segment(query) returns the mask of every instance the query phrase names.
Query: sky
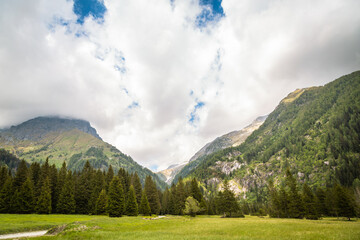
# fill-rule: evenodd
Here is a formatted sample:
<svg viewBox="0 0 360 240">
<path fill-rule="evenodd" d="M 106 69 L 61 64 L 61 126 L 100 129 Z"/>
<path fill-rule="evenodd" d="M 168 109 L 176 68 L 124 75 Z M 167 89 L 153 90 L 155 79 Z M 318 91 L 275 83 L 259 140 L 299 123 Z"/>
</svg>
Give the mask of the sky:
<svg viewBox="0 0 360 240">
<path fill-rule="evenodd" d="M 250 124 L 256 117 L 269 114 L 286 95 L 298 88 L 323 85 L 341 76 L 360 69 L 360 1 L 356 0 L 240 0 L 50 0 L 0 0 L 0 128 L 5 128 L 38 116 L 62 116 L 88 120 L 103 139 L 131 157 L 139 163 L 155 171 L 164 169 L 172 164 L 187 161 L 203 146 L 217 137 L 234 130 L 238 130 Z"/>
</svg>

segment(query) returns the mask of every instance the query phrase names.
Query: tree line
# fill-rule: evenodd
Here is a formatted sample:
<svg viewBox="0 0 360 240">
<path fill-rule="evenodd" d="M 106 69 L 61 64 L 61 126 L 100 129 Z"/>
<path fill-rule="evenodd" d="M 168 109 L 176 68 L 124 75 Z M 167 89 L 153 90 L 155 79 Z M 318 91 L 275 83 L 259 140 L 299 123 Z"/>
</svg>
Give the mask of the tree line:
<svg viewBox="0 0 360 240">
<path fill-rule="evenodd" d="M 184 180 L 180 178 L 177 184 L 173 184 L 163 192 L 157 187 L 150 175 L 146 177 L 144 186 L 142 186 L 140 179 L 136 172 L 131 174 L 123 169 L 121 169 L 115 173 L 111 166 L 107 171 L 94 169 L 88 161 L 80 172 L 74 172 L 68 170 L 65 161 L 59 170 L 47 161 L 43 164 L 33 163 L 29 166 L 23 159 L 18 166 L 17 170 L 14 174 L 5 166 L 0 167 L 0 213 L 31 213 L 48 214 L 52 213 L 69 214 L 85 214 L 108 215 L 112 217 L 120 217 L 124 215 L 132 216 L 157 214 L 188 215 L 195 216 L 199 214 L 214 215 L 221 215 L 225 217 L 242 217 L 246 214 L 261 215 L 269 215 L 276 218 L 297 218 L 318 219 L 324 216 L 331 216 L 351 218 L 359 214 L 360 182 L 359 180 L 354 191 L 338 185 L 324 189 L 319 187 L 314 192 L 305 182 L 301 190 L 296 180 L 289 170 L 287 170 L 285 180 L 276 186 L 270 180 L 264 203 L 251 203 L 243 199 L 239 200 L 231 189 L 228 181 L 224 181 L 220 190 L 210 191 L 200 186 L 196 178 Z"/>
</svg>

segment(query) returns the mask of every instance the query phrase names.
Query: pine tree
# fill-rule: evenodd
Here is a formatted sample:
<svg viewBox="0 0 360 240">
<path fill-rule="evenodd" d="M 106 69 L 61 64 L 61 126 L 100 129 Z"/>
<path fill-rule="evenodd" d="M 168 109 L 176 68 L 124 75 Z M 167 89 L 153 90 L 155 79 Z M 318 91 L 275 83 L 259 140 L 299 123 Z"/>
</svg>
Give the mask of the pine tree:
<svg viewBox="0 0 360 240">
<path fill-rule="evenodd" d="M 16 212 L 21 213 L 26 213 L 24 214 L 32 213 L 34 210 L 34 193 L 33 184 L 29 177 L 28 177 L 22 186 L 17 197 L 17 205 L 18 207 Z"/>
<path fill-rule="evenodd" d="M 156 185 L 153 181 L 151 177 L 152 176 L 147 176 L 145 182 L 145 190 L 149 204 L 151 209 L 151 213 L 154 214 L 159 214 L 161 206 L 157 190 Z"/>
<path fill-rule="evenodd" d="M 89 202 L 91 198 L 91 194 L 93 190 L 92 182 L 93 174 L 93 169 L 88 161 L 85 164 L 83 169 L 76 183 L 75 190 L 76 212 L 82 214 L 89 214 L 90 212 L 89 206 Z"/>
<path fill-rule="evenodd" d="M 66 177 L 65 181 L 61 190 L 57 204 L 57 211 L 58 213 L 69 214 L 75 213 L 76 205 L 74 194 L 74 182 L 71 171 L 69 171 Z"/>
<path fill-rule="evenodd" d="M 7 179 L 8 175 L 8 170 L 6 166 L 1 166 L 0 169 L 0 190 L 1 190 Z"/>
<path fill-rule="evenodd" d="M 124 192 L 119 177 L 115 176 L 112 180 L 109 187 L 108 200 L 108 210 L 107 208 L 110 217 L 121 217 L 124 213 L 124 202 L 125 204 L 124 196 Z"/>
<path fill-rule="evenodd" d="M 36 212 L 40 214 L 50 214 L 52 209 L 51 200 L 51 194 L 50 181 L 48 177 L 46 177 L 42 185 L 41 192 L 41 193 L 38 199 L 37 204 L 35 208 Z"/>
<path fill-rule="evenodd" d="M 270 180 L 268 184 L 268 190 L 270 199 L 269 200 L 269 213 L 270 217 L 275 217 L 279 218 L 280 216 L 280 206 L 279 195 L 277 190 L 274 185 L 272 180 Z"/>
<path fill-rule="evenodd" d="M 56 187 L 56 197 L 55 197 L 57 202 L 59 201 L 60 195 L 61 193 L 66 180 L 67 174 L 67 169 L 65 161 L 64 161 L 62 165 L 62 167 L 59 172 L 58 175 Z M 56 207 L 56 212 L 58 212 L 57 208 Z M 56 206 L 58 205 L 56 202 Z"/>
<path fill-rule="evenodd" d="M 230 189 L 230 188 L 229 184 L 227 180 L 224 181 L 223 191 L 219 192 L 218 197 L 218 210 L 225 215 L 223 216 L 226 217 L 231 217 L 233 212 L 234 213 L 235 213 L 239 211 L 239 207 L 234 194 Z"/>
<path fill-rule="evenodd" d="M 315 197 L 307 183 L 306 182 L 303 186 L 302 197 L 304 205 L 305 213 L 304 215 L 306 219 L 318 220 L 318 214 L 316 210 L 316 202 Z"/>
<path fill-rule="evenodd" d="M 108 188 L 114 176 L 114 172 L 112 166 L 113 165 L 110 165 L 107 172 L 105 182 L 106 180 L 106 189 L 108 192 Z"/>
<path fill-rule="evenodd" d="M 135 190 L 133 186 L 131 185 L 129 190 L 127 202 L 126 207 L 126 214 L 129 216 L 137 216 L 138 214 L 138 207 L 136 199 Z"/>
<path fill-rule="evenodd" d="M 142 190 L 142 186 L 140 180 L 140 179 L 137 173 L 135 172 L 133 176 L 132 177 L 132 184 L 134 187 L 136 196 L 137 204 L 140 205 L 141 199 Z"/>
<path fill-rule="evenodd" d="M 11 206 L 13 195 L 13 187 L 12 178 L 9 176 L 8 176 L 1 190 L 0 191 L 0 213 L 10 213 L 11 209 L 12 209 Z"/>
<path fill-rule="evenodd" d="M 49 177 L 50 183 L 51 193 L 52 211 L 55 212 L 56 212 L 56 206 L 58 198 L 58 197 L 60 193 L 57 192 L 57 184 L 58 172 L 56 168 L 55 164 L 52 164 L 49 170 L 50 178 Z"/>
<path fill-rule="evenodd" d="M 325 216 L 328 215 L 325 202 L 326 196 L 325 192 L 322 188 L 318 187 L 316 191 L 316 207 L 319 217 Z"/>
<path fill-rule="evenodd" d="M 195 199 L 200 203 L 203 197 L 197 182 L 196 178 L 193 178 L 191 182 L 191 196 Z"/>
<path fill-rule="evenodd" d="M 339 185 L 336 185 L 335 188 L 335 194 L 337 213 L 338 211 L 338 216 L 348 218 L 349 222 L 351 217 L 355 217 L 355 211 L 353 199 L 352 200 L 351 196 L 347 190 Z"/>
<path fill-rule="evenodd" d="M 169 206 L 169 202 L 170 192 L 167 186 L 162 197 L 161 206 L 161 214 L 167 214 L 168 212 Z"/>
<path fill-rule="evenodd" d="M 96 214 L 99 215 L 105 215 L 107 211 L 107 197 L 105 189 L 104 189 L 101 191 L 96 203 Z"/>
<path fill-rule="evenodd" d="M 141 204 L 140 202 L 139 212 L 144 216 L 151 216 L 151 210 L 147 197 L 145 190 L 142 193 Z"/>
<path fill-rule="evenodd" d="M 288 194 L 287 192 L 288 198 L 288 213 L 290 218 L 303 218 L 304 214 L 304 209 L 302 199 L 298 191 L 296 180 L 291 173 L 289 169 L 287 169 L 286 174 L 286 185 L 288 188 Z"/>
<path fill-rule="evenodd" d="M 91 197 L 89 201 L 89 212 L 93 214 L 97 213 L 96 212 L 96 203 L 100 194 L 100 192 L 105 188 L 105 184 L 106 185 L 104 176 L 100 169 L 99 169 L 92 175 L 94 175 L 92 179 L 91 180 L 91 184 L 93 187 L 91 194 Z"/>
<path fill-rule="evenodd" d="M 175 211 L 177 215 L 178 214 L 182 215 L 185 208 L 186 195 L 185 194 L 185 187 L 182 178 L 180 177 L 176 186 L 176 207 Z"/>
<path fill-rule="evenodd" d="M 28 176 L 28 169 L 25 160 L 22 160 L 19 165 L 16 172 L 13 182 L 14 191 L 20 191 L 21 187 L 26 180 Z"/>
</svg>

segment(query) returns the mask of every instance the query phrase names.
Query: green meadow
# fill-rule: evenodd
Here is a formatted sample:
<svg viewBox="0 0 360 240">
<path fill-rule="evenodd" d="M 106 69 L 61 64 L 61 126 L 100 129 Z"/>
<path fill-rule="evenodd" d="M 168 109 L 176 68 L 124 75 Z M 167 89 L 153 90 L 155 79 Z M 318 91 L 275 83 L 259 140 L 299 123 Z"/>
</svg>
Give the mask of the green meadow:
<svg viewBox="0 0 360 240">
<path fill-rule="evenodd" d="M 262 218 L 250 216 L 244 218 L 230 219 L 224 219 L 217 216 L 199 216 L 195 218 L 176 216 L 168 216 L 164 218 L 153 220 L 146 220 L 141 217 L 131 217 L 111 218 L 104 216 L 66 215 L 38 215 L 34 214 L 28 215 L 0 214 L 0 234 L 28 231 L 33 230 L 51 229 L 57 235 L 40 237 L 32 239 L 150 239 L 343 239 L 360 239 L 360 220 L 346 221 L 333 218 L 327 218 L 316 221 L 307 220 Z"/>
</svg>

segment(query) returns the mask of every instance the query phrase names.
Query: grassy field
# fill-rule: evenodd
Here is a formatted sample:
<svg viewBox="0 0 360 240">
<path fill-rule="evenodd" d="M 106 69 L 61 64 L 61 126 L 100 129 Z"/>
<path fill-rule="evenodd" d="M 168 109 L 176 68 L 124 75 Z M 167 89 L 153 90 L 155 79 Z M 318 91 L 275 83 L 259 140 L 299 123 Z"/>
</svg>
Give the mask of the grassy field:
<svg viewBox="0 0 360 240">
<path fill-rule="evenodd" d="M 145 220 L 140 217 L 133 217 L 111 218 L 100 216 L 68 215 L 0 215 L 0 233 L 18 232 L 30 230 L 48 229 L 57 225 L 63 225 L 63 227 L 56 236 L 46 236 L 33 239 L 149 239 L 343 239 L 360 239 L 360 221 L 351 221 L 351 222 L 328 218 L 317 221 L 289 219 L 281 219 L 261 218 L 248 216 L 242 219 L 223 219 L 216 216 L 202 216 L 194 218 L 173 216 L 155 220 Z"/>
</svg>

